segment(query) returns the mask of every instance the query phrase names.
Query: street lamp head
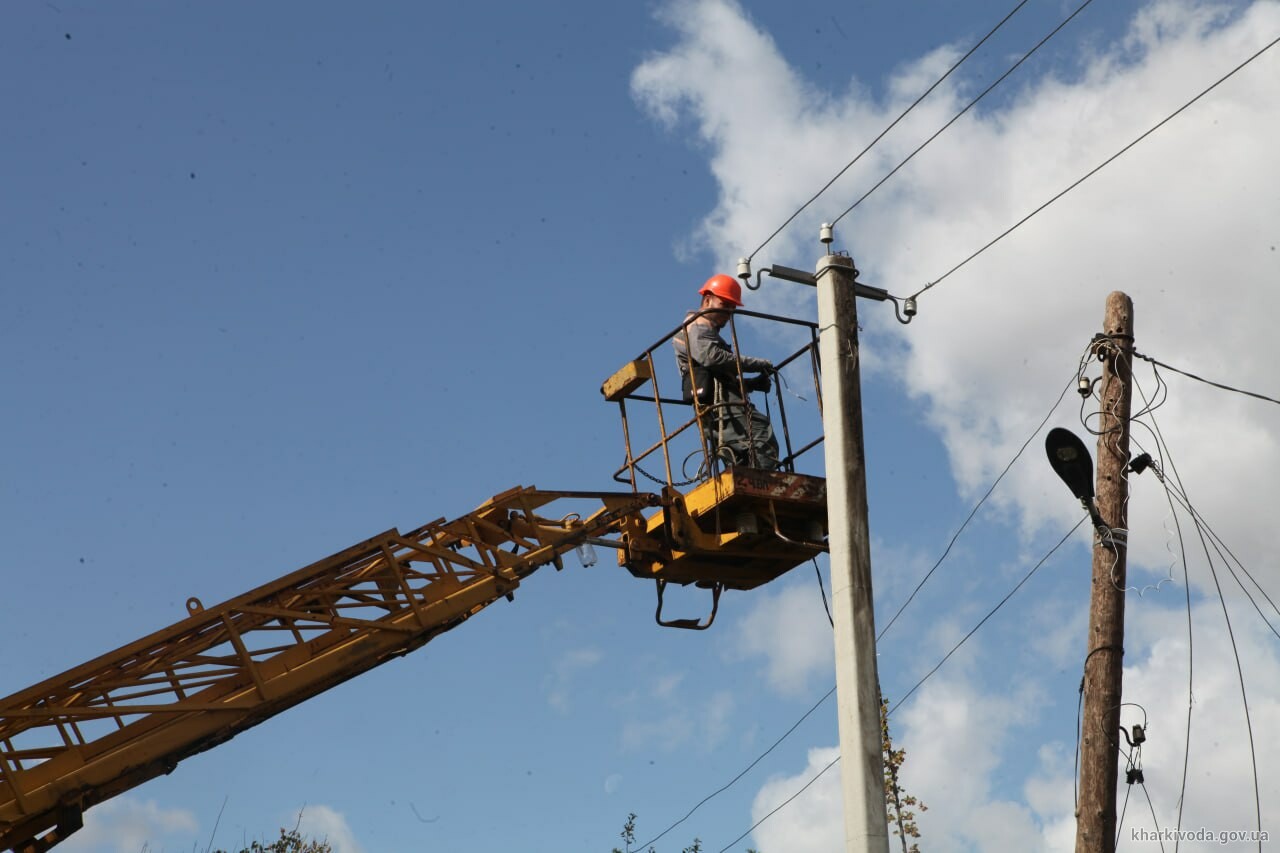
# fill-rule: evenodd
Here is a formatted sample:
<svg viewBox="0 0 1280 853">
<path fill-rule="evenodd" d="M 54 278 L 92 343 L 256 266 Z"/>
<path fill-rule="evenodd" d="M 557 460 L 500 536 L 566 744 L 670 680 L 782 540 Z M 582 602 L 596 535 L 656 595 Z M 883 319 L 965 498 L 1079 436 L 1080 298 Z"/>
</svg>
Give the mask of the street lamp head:
<svg viewBox="0 0 1280 853">
<path fill-rule="evenodd" d="M 1094 496 L 1092 458 L 1086 446 L 1074 433 L 1062 428 L 1053 428 L 1047 435 L 1045 445 L 1050 465 L 1071 491 L 1075 497 L 1087 505 L 1091 503 Z"/>
</svg>

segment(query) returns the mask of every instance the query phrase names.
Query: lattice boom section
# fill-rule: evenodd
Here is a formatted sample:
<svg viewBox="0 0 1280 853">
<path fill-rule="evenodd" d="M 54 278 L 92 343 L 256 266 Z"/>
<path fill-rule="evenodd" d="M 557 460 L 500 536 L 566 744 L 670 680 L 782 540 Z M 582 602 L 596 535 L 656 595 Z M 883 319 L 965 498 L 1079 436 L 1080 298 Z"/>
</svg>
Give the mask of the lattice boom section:
<svg viewBox="0 0 1280 853">
<path fill-rule="evenodd" d="M 0 849 L 45 850 L 77 827 L 81 810 L 170 770 L 181 759 L 218 744 L 274 714 L 394 657 L 411 651 L 514 590 L 524 577 L 589 538 L 609 533 L 658 499 L 631 493 L 570 493 L 517 488 L 498 496 L 474 512 L 451 522 L 435 521 L 403 536 L 394 529 L 214 608 L 204 609 L 192 598 L 189 619 L 0 701 Z M 595 506 L 586 515 L 572 511 L 556 519 L 537 515 L 547 503 L 577 500 Z"/>
</svg>

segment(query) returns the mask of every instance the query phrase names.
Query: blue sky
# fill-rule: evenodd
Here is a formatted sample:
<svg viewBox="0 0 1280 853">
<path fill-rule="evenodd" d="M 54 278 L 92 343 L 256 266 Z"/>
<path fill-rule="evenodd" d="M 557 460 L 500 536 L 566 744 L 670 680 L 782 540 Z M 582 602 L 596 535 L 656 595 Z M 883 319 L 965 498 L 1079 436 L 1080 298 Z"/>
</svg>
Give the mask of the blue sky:
<svg viewBox="0 0 1280 853">
<path fill-rule="evenodd" d="M 0 342 L 5 400 L 0 527 L 5 545 L 0 693 L 8 694 L 182 618 L 187 597 L 220 602 L 380 531 L 460 514 L 513 485 L 607 490 L 623 453 L 616 413 L 598 395 L 599 382 L 677 323 L 702 280 L 752 250 L 1015 4 L 686 0 L 638 4 L 113 3 L 9 3 L 0 36 L 6 165 L 0 170 Z M 342 853 L 425 850 L 609 850 L 633 810 L 644 841 L 738 774 L 832 685 L 830 632 L 812 570 L 800 569 L 763 591 L 727 595 L 712 632 L 669 632 L 652 624 L 652 590 L 608 564 L 579 568 L 532 578 L 517 595 L 412 655 L 332 690 L 94 811 L 68 851 L 186 850 L 269 835 L 299 812 Z M 921 298 L 921 317 L 902 328 L 883 305 L 863 305 L 866 424 L 879 623 L 886 623 L 1072 377 L 1111 289 L 1134 295 L 1139 350 L 1208 377 L 1276 396 L 1274 311 L 1280 307 L 1277 59 L 1269 52 L 1107 169 Z M 1125 1 L 1094 5 L 840 225 L 837 238 L 872 283 L 904 295 L 920 289 L 1280 35 L 1280 4 Z M 922 825 L 929 851 L 1069 850 L 1075 693 L 1085 646 L 1088 539 L 1081 533 L 894 716 L 911 788 L 932 806 Z M 885 694 L 903 696 L 1078 519 L 1076 506 L 1041 460 L 1038 437 L 879 649 Z M 1193 502 L 1271 592 L 1280 582 L 1267 537 L 1280 453 L 1275 408 L 1169 376 L 1159 424 Z M 1182 570 L 1165 495 L 1151 479 L 1134 483 L 1134 583 L 1153 584 L 1172 569 L 1179 582 L 1131 596 L 1125 695 L 1155 713 L 1146 776 L 1162 826 L 1177 812 L 1187 700 Z M 815 226 L 836 216 L 1076 7 L 1036 0 L 755 260 L 811 268 L 821 251 Z M 1243 740 L 1206 735 L 1239 726 L 1239 690 L 1203 558 L 1187 560 L 1197 623 L 1197 714 L 1185 826 L 1253 828 Z M 831 760 L 835 710 L 828 702 L 745 778 L 659 842 L 659 850 L 726 846 Z M 1263 772 L 1263 815 L 1280 794 L 1276 637 L 1241 609 L 1238 629 Z M 841 834 L 834 771 L 732 849 L 827 850 Z M 813 319 L 812 293 L 770 282 L 750 306 Z M 746 348 L 769 357 L 786 342 L 749 328 Z M 1083 429 L 1073 394 L 1050 423 Z"/>
</svg>

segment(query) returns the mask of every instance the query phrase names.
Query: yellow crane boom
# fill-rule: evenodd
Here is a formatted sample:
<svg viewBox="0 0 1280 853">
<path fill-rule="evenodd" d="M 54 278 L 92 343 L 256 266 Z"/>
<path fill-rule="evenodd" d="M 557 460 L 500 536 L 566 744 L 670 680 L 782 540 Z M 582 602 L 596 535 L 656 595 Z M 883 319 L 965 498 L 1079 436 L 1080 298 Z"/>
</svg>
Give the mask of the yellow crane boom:
<svg viewBox="0 0 1280 853">
<path fill-rule="evenodd" d="M 0 700 L 0 848 L 29 853 L 47 850 L 81 826 L 83 810 L 171 770 L 183 759 L 213 747 L 280 712 L 384 662 L 414 650 L 503 597 L 510 597 L 525 577 L 587 540 L 618 532 L 621 522 L 641 518 L 641 510 L 658 502 L 657 496 L 640 493 L 554 492 L 518 487 L 493 498 L 475 511 L 450 522 L 435 521 L 406 534 L 390 530 L 211 609 L 190 598 L 187 618 L 145 638 Z M 569 499 L 597 503 L 594 513 L 553 518 L 540 514 L 552 503 Z"/>
</svg>

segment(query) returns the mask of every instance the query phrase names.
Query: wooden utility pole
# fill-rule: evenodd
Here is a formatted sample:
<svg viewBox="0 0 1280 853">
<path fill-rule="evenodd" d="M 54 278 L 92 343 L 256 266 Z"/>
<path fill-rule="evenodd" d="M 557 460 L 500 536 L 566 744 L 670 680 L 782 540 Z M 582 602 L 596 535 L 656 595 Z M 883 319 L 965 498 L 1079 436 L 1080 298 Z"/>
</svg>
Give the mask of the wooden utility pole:
<svg viewBox="0 0 1280 853">
<path fill-rule="evenodd" d="M 847 853 L 889 853 L 884 785 L 880 709 L 871 578 L 855 288 L 856 269 L 848 256 L 828 254 L 817 265 L 818 312 L 827 488 L 829 543 L 844 813 Z"/>
<path fill-rule="evenodd" d="M 1130 448 L 1131 376 L 1134 325 L 1132 299 L 1119 291 L 1108 295 L 1102 335 L 1095 340 L 1094 352 L 1104 363 L 1100 389 L 1101 411 L 1097 449 L 1096 505 L 1105 530 L 1100 530 L 1093 550 L 1091 603 L 1087 655 L 1084 668 L 1076 853 L 1113 853 L 1116 846 L 1116 800 L 1118 779 L 1126 575 L 1128 487 L 1126 477 Z"/>
</svg>

